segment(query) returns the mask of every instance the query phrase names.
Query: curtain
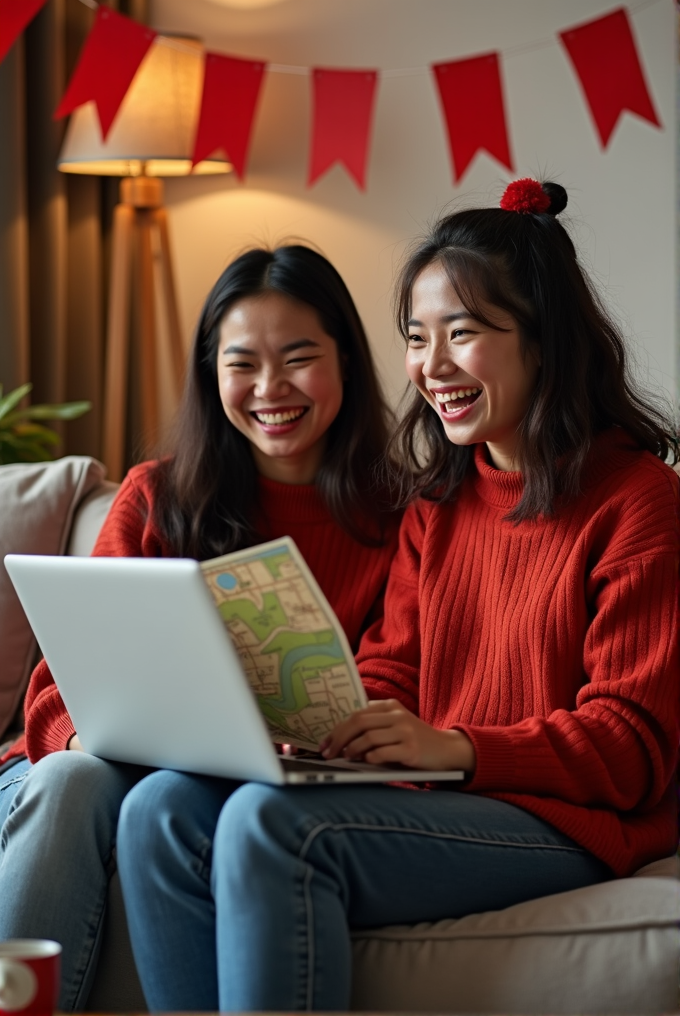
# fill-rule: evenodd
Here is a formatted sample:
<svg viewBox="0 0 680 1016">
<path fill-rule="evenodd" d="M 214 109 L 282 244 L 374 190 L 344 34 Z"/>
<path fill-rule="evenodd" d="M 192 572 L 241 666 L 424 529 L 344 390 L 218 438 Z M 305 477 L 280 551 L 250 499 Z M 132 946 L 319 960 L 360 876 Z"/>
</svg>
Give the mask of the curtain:
<svg viewBox="0 0 680 1016">
<path fill-rule="evenodd" d="M 90 413 L 61 427 L 62 442 L 57 454 L 84 454 L 101 457 L 103 375 L 109 240 L 113 208 L 118 198 L 118 180 L 61 173 L 55 168 L 66 124 L 51 118 L 79 55 L 80 49 L 93 23 L 94 11 L 79 0 L 49 0 L 0 65 L 0 380 L 6 392 L 29 380 L 33 385 L 33 403 L 89 399 L 94 406 Z M 135 19 L 146 22 L 147 0 L 111 0 L 108 5 Z"/>
</svg>

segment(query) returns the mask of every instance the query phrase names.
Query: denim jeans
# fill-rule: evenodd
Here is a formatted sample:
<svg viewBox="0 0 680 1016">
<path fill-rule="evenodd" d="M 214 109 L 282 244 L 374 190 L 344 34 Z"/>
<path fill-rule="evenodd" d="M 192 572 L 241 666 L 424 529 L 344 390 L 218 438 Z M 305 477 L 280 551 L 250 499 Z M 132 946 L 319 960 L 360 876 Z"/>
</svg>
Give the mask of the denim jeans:
<svg viewBox="0 0 680 1016">
<path fill-rule="evenodd" d="M 0 776 L 0 831 L 11 808 L 14 798 L 21 787 L 28 772 L 31 768 L 31 763 L 26 759 L 19 759 L 10 767 L 5 770 Z"/>
<path fill-rule="evenodd" d="M 109 879 L 115 865 L 114 852 L 117 819 L 122 800 L 134 782 L 149 771 L 137 767 L 112 764 L 81 752 L 66 751 L 47 755 L 32 767 L 26 760 L 18 763 L 0 776 L 0 939 L 34 937 L 54 939 L 62 945 L 62 981 L 59 1008 L 65 1011 L 81 1009 L 87 1001 L 99 949 Z"/>
<path fill-rule="evenodd" d="M 118 836 L 118 862 L 134 952 L 146 999 L 152 1011 L 203 1010 L 347 1010 L 350 1002 L 351 960 L 350 929 L 460 917 L 469 913 L 504 908 L 523 901 L 607 880 L 609 868 L 545 822 L 509 804 L 454 790 L 428 792 L 381 786 L 289 787 L 243 784 L 160 771 L 137 783 L 122 805 Z"/>
</svg>

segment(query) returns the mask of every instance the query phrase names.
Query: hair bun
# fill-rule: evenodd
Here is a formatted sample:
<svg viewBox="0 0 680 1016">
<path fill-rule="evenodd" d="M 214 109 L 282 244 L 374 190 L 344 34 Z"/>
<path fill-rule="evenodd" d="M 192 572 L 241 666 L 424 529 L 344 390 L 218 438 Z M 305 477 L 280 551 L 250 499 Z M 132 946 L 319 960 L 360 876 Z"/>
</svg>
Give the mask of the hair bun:
<svg viewBox="0 0 680 1016">
<path fill-rule="evenodd" d="M 546 214 L 554 216 L 560 213 L 567 205 L 567 192 L 561 185 L 551 182 L 542 183 L 532 178 L 527 177 L 512 181 L 506 188 L 500 201 L 501 209 L 522 214 Z"/>
<path fill-rule="evenodd" d="M 540 182 L 532 178 L 527 177 L 512 181 L 506 188 L 500 200 L 501 209 L 522 214 L 540 214 L 548 211 L 551 201 L 550 196 L 544 190 Z"/>
<path fill-rule="evenodd" d="M 562 212 L 566 207 L 568 202 L 568 196 L 565 188 L 559 184 L 548 181 L 542 183 L 542 188 L 544 192 L 550 199 L 550 204 L 545 211 L 547 215 L 555 216 Z"/>
</svg>

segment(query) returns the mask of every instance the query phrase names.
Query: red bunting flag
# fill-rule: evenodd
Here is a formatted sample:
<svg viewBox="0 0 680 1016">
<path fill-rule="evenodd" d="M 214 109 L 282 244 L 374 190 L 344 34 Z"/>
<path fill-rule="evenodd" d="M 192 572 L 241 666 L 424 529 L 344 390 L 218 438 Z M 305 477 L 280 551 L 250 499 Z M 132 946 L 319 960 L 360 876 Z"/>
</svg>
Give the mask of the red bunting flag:
<svg viewBox="0 0 680 1016">
<path fill-rule="evenodd" d="M 205 71 L 201 107 L 192 160 L 192 166 L 207 158 L 218 149 L 222 149 L 232 164 L 240 181 L 244 177 L 255 112 L 267 63 L 206 53 Z"/>
<path fill-rule="evenodd" d="M 605 148 L 622 113 L 627 109 L 660 128 L 661 124 L 656 114 L 645 79 L 627 12 L 623 7 L 605 16 L 560 33 L 560 38 L 571 60 L 581 84 L 603 147 Z"/>
<path fill-rule="evenodd" d="M 342 163 L 361 189 L 365 191 L 365 184 L 370 132 L 373 116 L 377 83 L 377 72 L 366 70 L 334 70 L 315 68 L 313 72 L 313 120 L 308 187 L 336 162 Z"/>
<path fill-rule="evenodd" d="M 455 182 L 459 181 L 477 152 L 483 149 L 513 172 L 513 166 L 509 148 L 498 53 L 492 53 L 432 66 L 438 89 L 447 129 Z"/>
<path fill-rule="evenodd" d="M 33 19 L 46 2 L 46 0 L 0 0 L 0 62 L 4 59 L 16 39 Z"/>
<path fill-rule="evenodd" d="M 65 93 L 54 115 L 54 119 L 60 119 L 88 101 L 95 101 L 104 141 L 110 129 L 120 106 L 141 62 L 155 38 L 156 32 L 100 4 L 94 25 L 85 42 L 78 62 Z"/>
</svg>

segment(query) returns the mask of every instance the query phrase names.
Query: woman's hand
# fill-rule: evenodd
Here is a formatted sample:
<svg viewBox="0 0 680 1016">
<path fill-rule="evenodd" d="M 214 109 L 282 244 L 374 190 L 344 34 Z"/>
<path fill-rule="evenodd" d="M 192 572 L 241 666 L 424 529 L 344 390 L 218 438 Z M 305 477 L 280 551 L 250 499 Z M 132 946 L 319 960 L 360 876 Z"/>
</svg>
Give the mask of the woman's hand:
<svg viewBox="0 0 680 1016">
<path fill-rule="evenodd" d="M 329 736 L 320 744 L 320 751 L 326 760 L 340 757 L 354 761 L 364 761 L 374 764 L 400 763 L 409 768 L 440 770 L 463 770 L 470 772 L 474 770 L 476 760 L 474 748 L 469 738 L 461 731 L 436 729 L 418 718 L 395 699 L 371 701 L 367 707 L 354 713 L 335 727 Z"/>
<path fill-rule="evenodd" d="M 73 734 L 69 740 L 67 746 L 67 750 L 73 750 L 82 751 L 84 750 L 79 739 L 77 734 Z"/>
</svg>

